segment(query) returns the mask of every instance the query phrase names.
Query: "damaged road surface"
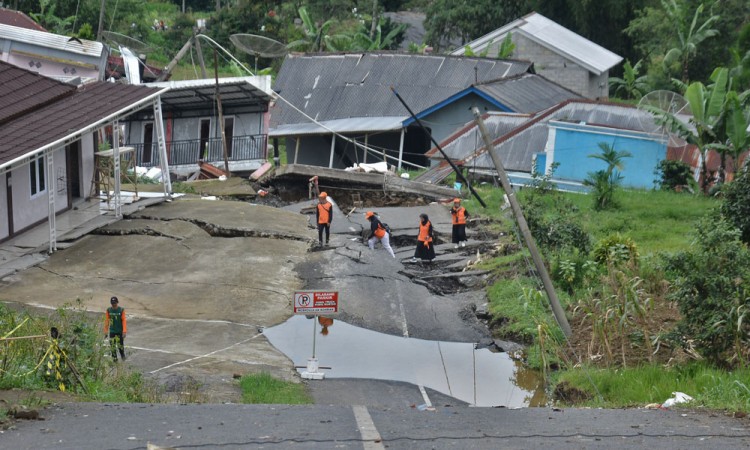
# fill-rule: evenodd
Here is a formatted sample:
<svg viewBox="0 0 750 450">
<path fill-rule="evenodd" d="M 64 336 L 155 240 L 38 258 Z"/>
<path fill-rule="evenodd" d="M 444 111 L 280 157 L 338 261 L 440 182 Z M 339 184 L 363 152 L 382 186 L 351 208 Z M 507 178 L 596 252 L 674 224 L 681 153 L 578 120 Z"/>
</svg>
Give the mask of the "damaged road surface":
<svg viewBox="0 0 750 450">
<path fill-rule="evenodd" d="M 5 278 L 0 289 L 0 299 L 35 306 L 56 308 L 79 301 L 85 309 L 102 315 L 111 296 L 117 296 L 128 314 L 129 331 L 126 343 L 130 356 L 127 363 L 179 390 L 185 385 L 203 385 L 202 394 L 207 401 L 238 401 L 240 391 L 232 381 L 232 374 L 265 371 L 286 380 L 296 377 L 287 359 L 269 345 L 259 330 L 279 323 L 289 317 L 289 299 L 300 284 L 293 267 L 304 259 L 313 236 L 303 216 L 268 207 L 239 202 L 221 202 L 182 199 L 145 209 L 83 238 L 70 248 L 57 252 L 40 265 Z"/>
<path fill-rule="evenodd" d="M 382 220 L 392 226 L 395 260 L 379 246 L 372 252 L 362 240 L 363 231 L 370 228 L 361 211 L 347 215 L 336 208 L 330 245 L 319 249 L 310 214 L 299 214 L 315 203 L 307 200 L 281 209 L 241 202 L 182 199 L 142 209 L 115 223 L 99 229 L 35 267 L 2 280 L 0 299 L 38 307 L 55 308 L 78 301 L 88 311 L 102 316 L 110 296 L 117 296 L 130 317 L 126 345 L 130 354 L 128 363 L 167 387 L 168 392 L 181 392 L 202 385 L 200 398 L 215 402 L 239 400 L 239 392 L 232 375 L 264 371 L 284 380 L 299 380 L 289 351 L 283 353 L 269 343 L 262 330 L 282 324 L 292 315 L 291 299 L 296 290 L 339 291 L 340 312 L 336 322 L 397 337 L 492 347 L 489 331 L 475 316 L 476 307 L 486 302 L 484 288 L 486 273 L 466 268 L 477 248 L 486 244 L 471 238 L 467 248 L 455 249 L 450 242 L 450 215 L 446 207 L 437 204 L 376 209 Z M 433 263 L 412 263 L 418 214 L 429 214 L 437 234 L 437 257 Z M 348 401 L 337 393 L 326 394 L 335 380 L 325 380 L 326 387 L 309 383 L 318 402 Z M 310 353 L 311 332 L 305 333 L 296 350 Z M 420 398 L 419 391 L 412 385 L 407 396 Z M 383 375 L 374 378 L 397 380 L 402 378 Z M 460 351 L 462 358 L 473 353 Z M 371 364 L 389 364 L 373 360 Z"/>
</svg>

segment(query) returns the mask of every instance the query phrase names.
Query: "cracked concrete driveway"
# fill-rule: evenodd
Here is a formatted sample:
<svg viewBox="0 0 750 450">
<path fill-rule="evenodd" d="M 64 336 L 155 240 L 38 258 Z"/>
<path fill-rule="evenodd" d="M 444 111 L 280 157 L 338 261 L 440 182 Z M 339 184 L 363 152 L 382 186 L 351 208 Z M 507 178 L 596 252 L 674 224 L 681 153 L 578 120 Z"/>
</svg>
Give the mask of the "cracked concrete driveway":
<svg viewBox="0 0 750 450">
<path fill-rule="evenodd" d="M 111 295 L 116 295 L 129 315 L 129 331 L 126 343 L 131 354 L 128 364 L 162 379 L 186 379 L 205 386 L 204 393 L 208 401 L 237 401 L 237 389 L 231 381 L 234 373 L 267 371 L 283 379 L 295 379 L 295 372 L 288 359 L 273 348 L 260 333 L 259 329 L 277 324 L 290 317 L 292 293 L 302 285 L 295 273 L 295 265 L 303 261 L 315 237 L 304 216 L 274 208 L 246 203 L 182 199 L 147 208 L 81 239 L 69 248 L 56 253 L 40 265 L 6 278 L 0 288 L 0 300 L 41 307 L 56 308 L 79 299 L 86 310 L 102 314 Z"/>
</svg>

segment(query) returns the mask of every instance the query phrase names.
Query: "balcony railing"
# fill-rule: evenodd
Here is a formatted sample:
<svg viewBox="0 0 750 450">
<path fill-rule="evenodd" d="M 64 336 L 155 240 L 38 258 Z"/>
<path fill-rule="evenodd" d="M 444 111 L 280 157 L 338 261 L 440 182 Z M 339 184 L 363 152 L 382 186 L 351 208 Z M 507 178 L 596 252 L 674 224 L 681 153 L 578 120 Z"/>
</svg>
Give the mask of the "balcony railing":
<svg viewBox="0 0 750 450">
<path fill-rule="evenodd" d="M 200 160 L 212 163 L 224 161 L 221 139 L 216 138 L 205 140 L 197 139 L 193 140 L 171 141 L 166 142 L 169 166 L 196 164 Z M 267 159 L 267 135 L 260 134 L 258 135 L 234 136 L 228 147 L 228 161 L 241 161 Z M 135 144 L 129 143 L 125 145 L 135 148 L 136 156 L 136 165 L 143 167 L 160 166 L 160 157 L 156 142 L 149 144 Z"/>
</svg>

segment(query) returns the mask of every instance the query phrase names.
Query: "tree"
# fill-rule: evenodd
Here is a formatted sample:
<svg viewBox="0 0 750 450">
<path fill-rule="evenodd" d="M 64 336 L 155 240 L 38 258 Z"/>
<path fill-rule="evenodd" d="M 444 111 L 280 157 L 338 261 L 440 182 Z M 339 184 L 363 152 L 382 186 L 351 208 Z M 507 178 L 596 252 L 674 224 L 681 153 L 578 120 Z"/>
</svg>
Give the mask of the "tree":
<svg viewBox="0 0 750 450">
<path fill-rule="evenodd" d="M 633 67 L 628 59 L 623 66 L 623 74 L 622 78 L 618 77 L 609 77 L 610 90 L 613 91 L 614 95 L 624 99 L 633 99 L 638 100 L 649 90 L 648 77 L 644 75 L 639 77 L 642 61 L 640 59 Z"/>
<path fill-rule="evenodd" d="M 526 0 L 507 0 L 500 2 L 493 0 L 476 0 L 469 2 L 454 0 L 434 0 L 427 9 L 426 14 L 425 26 L 426 32 L 425 41 L 434 47 L 438 51 L 448 49 L 452 42 L 458 41 L 462 45 L 516 19 L 529 10 Z"/>
<path fill-rule="evenodd" d="M 305 7 L 300 7 L 298 12 L 303 23 L 304 38 L 300 40 L 295 41 L 288 44 L 288 48 L 298 50 L 318 52 L 319 51 L 325 51 L 327 44 L 328 29 L 336 22 L 332 19 L 319 24 L 312 20 Z M 330 43 L 334 38 L 329 37 L 328 40 Z"/>
<path fill-rule="evenodd" d="M 31 13 L 30 15 L 33 19 L 52 33 L 61 34 L 66 34 L 72 26 L 75 17 L 71 16 L 62 18 L 55 15 L 56 7 L 58 5 L 50 0 L 40 0 L 39 3 L 40 13 Z"/>
<path fill-rule="evenodd" d="M 592 192 L 594 196 L 594 209 L 601 210 L 616 206 L 614 200 L 614 193 L 624 177 L 618 172 L 624 168 L 624 159 L 633 156 L 629 152 L 616 150 L 614 146 L 601 141 L 598 145 L 602 152 L 599 154 L 593 154 L 587 155 L 591 158 L 598 159 L 607 164 L 607 169 L 589 173 L 583 184 L 592 188 Z"/>
<path fill-rule="evenodd" d="M 723 195 L 722 203 L 720 209 L 724 218 L 740 230 L 740 239 L 746 244 L 750 246 L 750 170 L 743 170 L 735 180 L 727 185 L 722 191 Z"/>
<path fill-rule="evenodd" d="M 677 0 L 661 0 L 662 5 L 678 40 L 677 45 L 669 49 L 665 54 L 664 63 L 668 65 L 673 62 L 678 61 L 681 67 L 683 82 L 687 83 L 689 79 L 689 64 L 697 52 L 698 46 L 705 40 L 718 34 L 717 30 L 711 27 L 719 19 L 719 15 L 712 15 L 700 23 L 704 9 L 704 5 L 700 4 L 695 10 L 690 20 L 684 3 L 677 3 Z"/>
</svg>

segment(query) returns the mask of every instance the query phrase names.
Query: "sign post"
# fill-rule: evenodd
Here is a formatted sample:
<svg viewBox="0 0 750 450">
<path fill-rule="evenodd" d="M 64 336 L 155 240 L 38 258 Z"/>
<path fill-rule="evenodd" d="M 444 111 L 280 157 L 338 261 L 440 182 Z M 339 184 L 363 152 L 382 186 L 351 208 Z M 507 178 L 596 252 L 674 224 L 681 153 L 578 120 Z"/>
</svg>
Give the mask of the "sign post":
<svg viewBox="0 0 750 450">
<path fill-rule="evenodd" d="M 293 306 L 295 315 L 308 315 L 312 314 L 317 317 L 318 314 L 323 313 L 327 316 L 338 313 L 338 292 L 332 291 L 302 291 L 294 293 L 294 302 Z M 308 361 L 306 371 L 301 373 L 302 378 L 320 380 L 324 379 L 325 374 L 319 371 L 319 364 L 316 355 L 316 342 L 317 320 L 313 320 L 313 339 L 312 356 Z"/>
</svg>

